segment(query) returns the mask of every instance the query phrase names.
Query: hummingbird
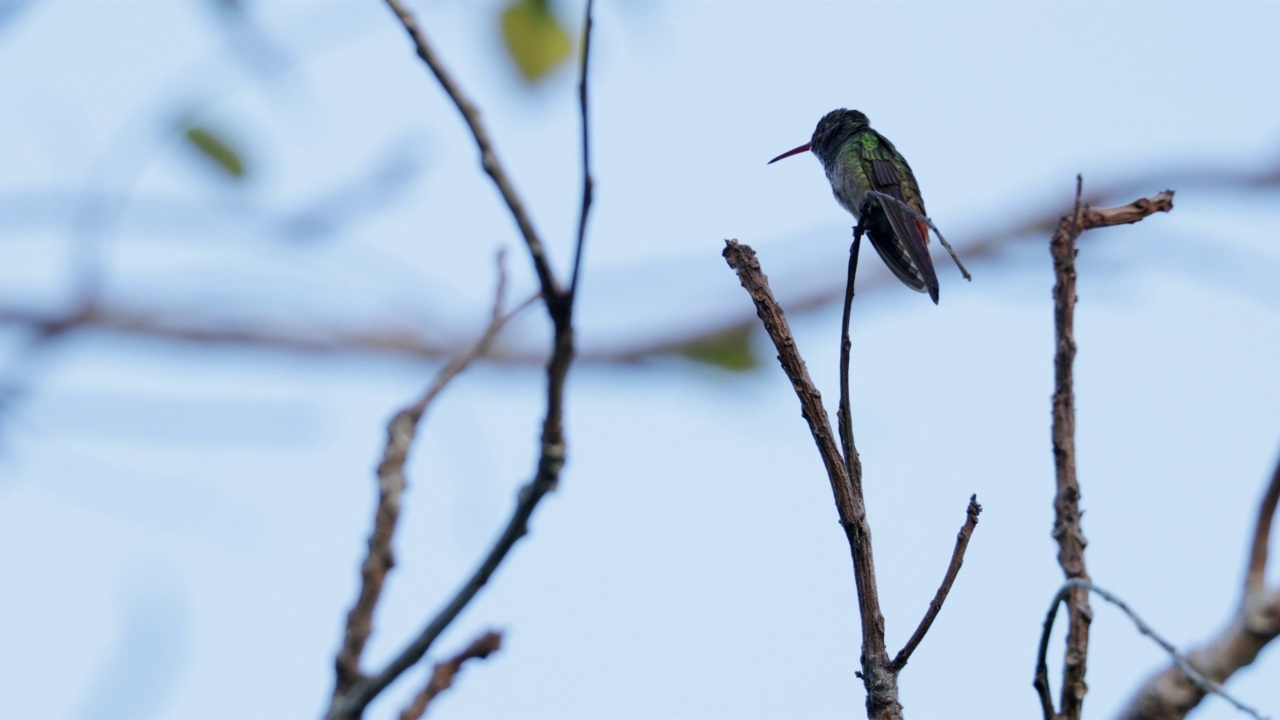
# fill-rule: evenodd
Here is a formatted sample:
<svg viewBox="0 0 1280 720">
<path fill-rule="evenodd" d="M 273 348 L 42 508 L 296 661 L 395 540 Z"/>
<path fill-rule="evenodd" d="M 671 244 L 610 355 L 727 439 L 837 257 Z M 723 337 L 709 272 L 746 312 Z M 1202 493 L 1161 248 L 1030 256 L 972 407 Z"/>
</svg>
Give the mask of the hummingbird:
<svg viewBox="0 0 1280 720">
<path fill-rule="evenodd" d="M 938 303 L 938 282 L 928 248 L 929 228 L 927 223 L 911 216 L 897 204 L 873 196 L 868 198 L 868 191 L 876 191 L 898 199 L 923 217 L 926 213 L 919 186 L 906 160 L 888 139 L 870 127 L 867 116 L 860 111 L 841 108 L 827 113 L 818 123 L 809 142 L 775 157 L 769 164 L 810 149 L 822 163 L 836 200 L 857 219 L 861 220 L 873 247 L 896 277 L 915 291 L 928 293 L 934 304 Z M 864 210 L 868 217 L 860 218 Z"/>
</svg>

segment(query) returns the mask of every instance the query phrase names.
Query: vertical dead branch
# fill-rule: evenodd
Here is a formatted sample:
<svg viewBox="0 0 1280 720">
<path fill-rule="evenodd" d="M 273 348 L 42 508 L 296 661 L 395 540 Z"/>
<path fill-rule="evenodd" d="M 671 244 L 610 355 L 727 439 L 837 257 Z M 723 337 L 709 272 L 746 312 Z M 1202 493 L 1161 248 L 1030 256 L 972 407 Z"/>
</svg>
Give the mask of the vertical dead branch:
<svg viewBox="0 0 1280 720">
<path fill-rule="evenodd" d="M 1084 555 L 1086 541 L 1080 523 L 1080 489 L 1076 473 L 1075 422 L 1073 367 L 1076 350 L 1074 335 L 1074 312 L 1076 300 L 1076 243 L 1083 230 L 1136 222 L 1156 212 L 1166 212 L 1172 209 L 1172 191 L 1166 191 L 1150 198 L 1142 198 L 1126 206 L 1097 210 L 1082 205 L 1082 178 L 1078 175 L 1074 211 L 1061 217 L 1050 242 L 1055 274 L 1054 296 L 1055 352 L 1055 388 L 1052 400 L 1052 437 L 1056 484 L 1054 504 L 1055 517 L 1053 535 L 1059 546 L 1058 560 L 1067 580 L 1089 581 Z M 1067 597 L 1069 615 L 1060 710 L 1055 716 L 1047 672 L 1037 671 L 1034 683 L 1046 720 L 1056 717 L 1077 720 L 1081 715 L 1085 694 L 1089 627 L 1092 617 L 1087 588 L 1072 586 Z"/>
<path fill-rule="evenodd" d="M 1080 490 L 1076 474 L 1073 366 L 1076 350 L 1074 335 L 1074 312 L 1076 300 L 1076 242 L 1080 233 L 1082 178 L 1077 176 L 1075 207 L 1070 219 L 1064 216 L 1052 238 L 1050 245 L 1056 280 L 1053 291 L 1056 349 L 1054 361 L 1055 373 L 1055 389 L 1052 401 L 1052 436 L 1056 483 L 1054 506 L 1055 517 L 1053 535 L 1059 546 L 1058 560 L 1067 579 L 1090 580 L 1085 565 L 1084 550 L 1087 542 L 1080 525 Z M 1073 720 L 1080 717 L 1087 686 L 1085 681 L 1089 626 L 1092 616 L 1087 590 L 1073 589 L 1067 603 L 1069 616 L 1061 702 L 1061 716 Z"/>
</svg>

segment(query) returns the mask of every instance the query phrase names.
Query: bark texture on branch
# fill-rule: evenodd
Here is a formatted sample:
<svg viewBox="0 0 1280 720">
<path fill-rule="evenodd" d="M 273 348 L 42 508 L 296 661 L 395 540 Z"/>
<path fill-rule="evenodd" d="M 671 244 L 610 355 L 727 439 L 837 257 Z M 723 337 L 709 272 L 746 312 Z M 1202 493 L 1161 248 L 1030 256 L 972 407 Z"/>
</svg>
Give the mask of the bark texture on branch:
<svg viewBox="0 0 1280 720">
<path fill-rule="evenodd" d="M 1084 553 L 1087 542 L 1081 526 L 1080 489 L 1076 471 L 1075 410 L 1073 367 L 1077 348 L 1074 336 L 1074 314 L 1077 297 L 1075 260 L 1077 239 L 1084 230 L 1137 222 L 1156 212 L 1166 212 L 1172 209 L 1172 191 L 1165 191 L 1149 198 L 1141 198 L 1127 205 L 1103 209 L 1088 208 L 1082 201 L 1082 179 L 1078 175 L 1074 210 L 1060 218 L 1050 242 L 1054 271 L 1055 380 L 1052 401 L 1052 442 L 1055 471 L 1054 523 L 1053 536 L 1058 544 L 1058 560 L 1067 580 L 1089 581 Z M 1046 672 L 1038 666 L 1034 685 L 1040 698 L 1044 718 L 1075 720 L 1081 717 L 1087 687 L 1086 680 L 1089 628 L 1093 615 L 1087 588 L 1071 588 L 1067 599 L 1068 621 L 1060 709 L 1055 712 Z"/>
<path fill-rule="evenodd" d="M 852 297 L 859 235 L 855 229 L 855 242 L 851 255 L 841 353 L 842 363 L 841 435 L 847 457 L 842 456 L 819 393 L 798 350 L 783 311 L 773 296 L 754 250 L 734 240 L 727 240 L 723 255 L 754 302 L 759 317 L 778 352 L 778 359 L 800 401 L 802 415 L 808 424 L 829 478 L 838 515 L 850 549 L 857 588 L 862 634 L 860 675 L 867 693 L 866 706 L 868 718 L 896 720 L 904 716 L 898 693 L 898 675 L 935 618 L 958 572 L 981 507 L 971 498 L 966 522 L 959 533 L 948 571 L 926 615 L 903 650 L 891 661 L 885 642 L 884 621 L 879 602 L 869 527 L 862 493 L 861 472 L 848 415 L 847 366 L 849 346 L 848 315 Z"/>
</svg>

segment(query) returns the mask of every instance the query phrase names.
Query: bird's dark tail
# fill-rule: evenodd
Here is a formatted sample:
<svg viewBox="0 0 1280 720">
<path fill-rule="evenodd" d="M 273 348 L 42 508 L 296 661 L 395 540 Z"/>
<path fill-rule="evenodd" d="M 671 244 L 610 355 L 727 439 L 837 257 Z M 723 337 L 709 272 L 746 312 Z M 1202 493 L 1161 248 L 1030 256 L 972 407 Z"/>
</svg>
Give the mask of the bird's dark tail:
<svg viewBox="0 0 1280 720">
<path fill-rule="evenodd" d="M 936 305 L 939 298 L 938 279 L 927 249 L 928 225 L 920 221 L 901 217 L 900 225 L 908 237 L 904 239 L 895 230 L 899 223 L 892 222 L 892 214 L 905 215 L 895 206 L 879 218 L 880 222 L 867 223 L 867 233 L 872 245 L 885 263 L 899 280 L 916 291 L 927 293 Z"/>
</svg>

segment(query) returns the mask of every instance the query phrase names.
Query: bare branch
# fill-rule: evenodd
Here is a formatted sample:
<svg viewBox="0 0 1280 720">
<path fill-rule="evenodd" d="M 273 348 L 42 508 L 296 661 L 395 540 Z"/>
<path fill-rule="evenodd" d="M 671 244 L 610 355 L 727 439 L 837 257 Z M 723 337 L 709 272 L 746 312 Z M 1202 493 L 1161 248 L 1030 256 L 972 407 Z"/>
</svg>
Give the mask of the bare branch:
<svg viewBox="0 0 1280 720">
<path fill-rule="evenodd" d="M 892 668 L 898 672 L 906 665 L 914 651 L 924 637 L 939 613 L 963 563 L 963 559 L 971 536 L 977 524 L 982 507 L 977 501 L 975 493 L 970 499 L 967 509 L 966 520 L 957 534 L 956 544 L 944 578 L 919 625 L 916 630 L 892 662 Z"/>
<path fill-rule="evenodd" d="M 1081 527 L 1080 490 L 1076 472 L 1075 421 L 1073 366 L 1076 350 L 1074 335 L 1074 311 L 1077 298 L 1075 261 L 1077 239 L 1084 230 L 1138 221 L 1158 211 L 1172 210 L 1172 191 L 1166 191 L 1150 198 L 1142 198 L 1126 206 L 1096 210 L 1083 205 L 1082 178 L 1078 175 L 1073 213 L 1061 216 L 1050 242 L 1056 281 L 1053 289 L 1056 347 L 1054 359 L 1055 389 L 1052 400 L 1052 436 L 1056 484 L 1054 504 L 1055 518 L 1053 536 L 1059 545 L 1058 560 L 1067 580 L 1089 581 L 1084 555 L 1087 542 Z M 1079 585 L 1067 588 L 1069 617 L 1063 672 L 1063 682 L 1060 712 L 1055 715 L 1047 677 L 1038 665 L 1034 683 L 1046 720 L 1059 717 L 1075 720 L 1080 717 L 1087 688 L 1085 680 L 1092 608 L 1088 604 L 1088 591 Z"/>
<path fill-rule="evenodd" d="M 1056 716 L 1048 674 L 1047 655 L 1051 629 L 1055 621 L 1057 612 L 1061 603 L 1060 597 L 1071 589 L 1064 586 L 1055 596 L 1044 621 L 1037 654 L 1037 662 L 1034 675 L 1033 685 L 1041 705 L 1042 716 L 1047 720 L 1053 720 Z"/>
<path fill-rule="evenodd" d="M 864 211 L 859 214 L 859 219 L 854 229 L 854 239 L 850 249 L 850 256 L 847 273 L 845 298 L 842 315 L 842 331 L 839 363 L 840 371 L 840 394 L 838 402 L 837 420 L 846 469 L 851 482 L 857 493 L 861 495 L 861 465 L 852 430 L 851 411 L 849 392 L 849 370 L 851 347 L 850 327 L 852 303 L 855 293 L 855 284 L 861 239 L 865 229 L 864 223 L 869 214 L 864 203 Z"/>
<path fill-rule="evenodd" d="M 498 278 L 491 319 L 483 335 L 471 348 L 455 357 L 438 372 L 430 385 L 417 401 L 399 410 L 388 423 L 386 444 L 377 472 L 379 494 L 373 529 L 368 542 L 368 553 L 361 566 L 361 585 L 357 600 L 348 614 L 343 643 L 336 660 L 337 680 L 335 694 L 342 694 L 361 678 L 360 665 L 362 651 L 372 631 L 372 618 L 388 573 L 395 563 L 391 545 L 401 507 L 401 496 L 406 486 L 404 467 L 421 419 L 429 405 L 448 384 L 474 361 L 485 353 L 508 321 L 537 299 L 532 297 L 510 312 L 504 314 L 506 278 L 502 252 L 498 256 Z"/>
<path fill-rule="evenodd" d="M 1078 174 L 1074 211 L 1068 216 L 1063 216 L 1050 242 L 1056 279 L 1053 290 L 1056 345 L 1052 432 L 1056 482 L 1054 537 L 1059 546 L 1058 560 L 1067 579 L 1089 579 L 1084 560 L 1084 549 L 1087 543 L 1080 525 L 1079 487 L 1076 475 L 1073 367 L 1076 350 L 1074 335 L 1074 310 L 1076 299 L 1075 243 L 1081 231 L 1082 179 Z M 1089 626 L 1092 616 L 1087 590 L 1079 589 L 1073 591 L 1068 601 L 1069 618 L 1060 713 L 1063 718 L 1079 719 L 1087 687 L 1085 682 Z"/>
<path fill-rule="evenodd" d="M 587 221 L 593 197 L 593 180 L 590 169 L 590 156 L 588 99 L 588 76 L 590 53 L 590 43 L 592 20 L 593 0 L 588 0 L 586 5 L 581 56 L 581 73 L 578 91 L 581 116 L 581 136 L 583 179 L 583 188 L 580 215 L 569 289 L 569 296 L 576 296 L 578 285 Z"/>
<path fill-rule="evenodd" d="M 483 169 L 491 177 L 513 217 L 527 245 L 541 285 L 544 297 L 551 301 L 561 295 L 561 290 L 548 261 L 541 241 L 522 203 L 496 154 L 478 110 L 461 89 L 435 53 L 412 13 L 398 0 L 385 0 L 408 33 L 419 56 L 429 68 L 462 115 L 472 134 L 478 148 Z"/>
<path fill-rule="evenodd" d="M 535 478 L 520 491 L 516 508 L 503 531 L 481 563 L 450 600 L 423 629 L 383 670 L 354 684 L 342 698 L 336 698 L 328 714 L 329 718 L 358 717 L 369 702 L 407 670 L 423 658 L 437 638 L 457 617 L 486 584 L 518 540 L 528 533 L 528 522 L 541 499 L 552 489 L 564 462 L 564 445 L 550 445 L 544 440 L 542 453 Z M 553 409 L 558 414 L 561 406 L 558 402 Z"/>
<path fill-rule="evenodd" d="M 797 349 L 783 310 L 774 298 L 753 249 L 734 240 L 727 240 L 723 254 L 730 267 L 736 271 L 743 286 L 750 294 L 766 331 L 775 344 L 783 370 L 794 386 L 800 401 L 803 417 L 808 423 L 831 482 L 841 520 L 857 514 L 840 452 L 836 446 L 827 415 L 822 405 L 821 396 L 809 375 L 806 366 Z"/>
<path fill-rule="evenodd" d="M 757 313 L 779 354 L 779 360 L 801 403 L 802 415 L 807 422 L 830 480 L 840 521 L 846 535 L 853 561 L 862 629 L 862 678 L 867 691 L 867 711 L 870 718 L 902 718 L 902 707 L 898 700 L 896 674 L 891 670 L 884 639 L 884 622 L 878 599 L 870 535 L 861 488 L 853 484 L 848 468 L 836 446 L 828 416 L 823 408 L 820 396 L 797 349 L 783 311 L 774 298 L 754 252 L 750 247 L 727 239 L 724 257 L 754 301 Z"/>
<path fill-rule="evenodd" d="M 420 720 L 430 703 L 443 691 L 449 689 L 464 663 L 473 659 L 484 659 L 501 649 L 502 636 L 499 632 L 489 631 L 474 640 L 467 648 L 448 660 L 435 665 L 427 684 L 415 697 L 413 701 L 400 713 L 400 720 Z"/>
</svg>

